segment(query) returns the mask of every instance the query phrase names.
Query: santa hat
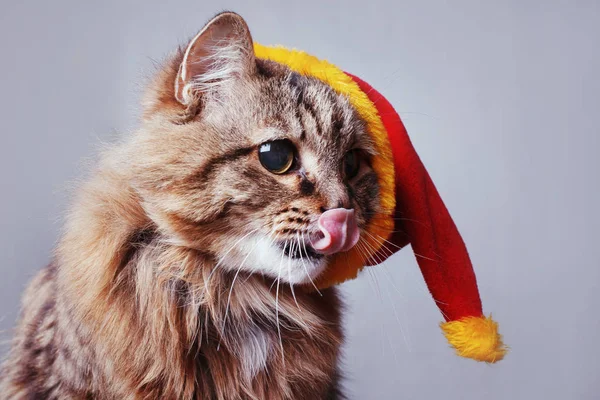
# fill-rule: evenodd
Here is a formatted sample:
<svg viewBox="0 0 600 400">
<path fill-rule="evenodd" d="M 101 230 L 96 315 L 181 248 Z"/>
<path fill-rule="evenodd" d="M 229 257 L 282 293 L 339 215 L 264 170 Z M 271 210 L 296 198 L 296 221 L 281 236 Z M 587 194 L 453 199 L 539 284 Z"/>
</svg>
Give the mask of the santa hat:
<svg viewBox="0 0 600 400">
<path fill-rule="evenodd" d="M 321 80 L 339 93 L 345 95 L 365 122 L 378 154 L 372 161 L 372 167 L 377 174 L 380 190 L 380 210 L 371 220 L 365 230 L 358 245 L 349 251 L 335 256 L 324 274 L 319 278 L 317 285 L 323 288 L 354 278 L 365 266 L 378 264 L 403 247 L 410 243 L 426 283 L 445 320 L 441 325 L 444 334 L 459 355 L 481 361 L 493 363 L 502 359 L 506 352 L 496 321 L 484 315 L 473 268 L 465 245 L 450 215 L 410 140 L 402 121 L 390 103 L 369 84 L 329 63 L 303 52 L 279 47 L 267 47 L 255 44 L 256 58 L 267 59 L 280 63 L 301 74 Z"/>
</svg>

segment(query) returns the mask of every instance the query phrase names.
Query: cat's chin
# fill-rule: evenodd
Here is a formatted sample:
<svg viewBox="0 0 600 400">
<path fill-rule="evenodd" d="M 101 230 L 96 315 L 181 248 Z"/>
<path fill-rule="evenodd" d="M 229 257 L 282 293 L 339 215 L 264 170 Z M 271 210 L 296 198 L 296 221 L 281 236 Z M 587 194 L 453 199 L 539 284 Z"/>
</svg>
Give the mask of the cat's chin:
<svg viewBox="0 0 600 400">
<path fill-rule="evenodd" d="M 317 277 L 324 272 L 326 265 L 325 259 L 322 258 L 316 261 L 306 262 L 303 265 L 301 261 L 292 259 L 290 264 L 292 265 L 287 276 L 285 276 L 286 270 L 282 268 L 282 274 L 281 279 L 286 282 L 293 285 L 304 284 L 308 285 L 313 284 Z"/>
<path fill-rule="evenodd" d="M 271 243 L 259 243 L 254 257 L 254 271 L 289 284 L 309 284 L 317 278 L 326 268 L 326 257 L 317 253 L 309 246 L 299 245 L 288 245 L 280 243 L 275 244 Z"/>
<path fill-rule="evenodd" d="M 232 251 L 223 257 L 221 265 L 232 270 L 233 272 L 242 271 L 246 273 L 259 274 L 281 282 L 295 285 L 312 284 L 325 269 L 327 264 L 327 257 L 317 253 L 308 245 L 295 242 L 276 243 L 257 236 L 251 236 L 236 245 L 236 251 Z"/>
</svg>

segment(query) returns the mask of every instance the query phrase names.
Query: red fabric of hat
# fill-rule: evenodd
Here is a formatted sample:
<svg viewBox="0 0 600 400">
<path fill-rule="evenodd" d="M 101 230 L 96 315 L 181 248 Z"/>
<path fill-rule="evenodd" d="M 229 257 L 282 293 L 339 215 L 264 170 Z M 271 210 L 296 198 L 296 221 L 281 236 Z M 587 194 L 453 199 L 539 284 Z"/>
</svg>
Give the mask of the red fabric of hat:
<svg viewBox="0 0 600 400">
<path fill-rule="evenodd" d="M 396 212 L 395 232 L 390 241 L 397 245 L 396 250 L 410 243 L 428 287 L 447 321 L 469 316 L 481 316 L 483 313 L 475 276 L 465 244 L 429 175 L 413 146 L 402 122 L 392 105 L 378 92 L 358 77 L 348 74 L 370 98 L 377 108 L 383 123 L 388 133 L 393 152 L 395 168 Z M 384 259 L 386 254 L 380 251 L 378 259 Z"/>
<path fill-rule="evenodd" d="M 421 160 L 415 150 L 400 118 L 391 104 L 377 91 L 358 77 L 346 73 L 355 81 L 376 107 L 388 134 L 393 153 L 395 176 L 396 210 L 395 215 L 395 231 L 389 241 L 393 243 L 396 252 L 410 242 L 425 281 L 446 322 L 442 327 L 448 339 L 457 349 L 459 354 L 482 361 L 493 362 L 501 360 L 505 353 L 505 348 L 497 331 L 497 324 L 490 318 L 484 317 L 475 275 L 466 247 L 458 230 Z M 391 255 L 389 245 L 370 260 L 379 263 Z M 470 339 L 464 335 L 472 335 Z"/>
</svg>

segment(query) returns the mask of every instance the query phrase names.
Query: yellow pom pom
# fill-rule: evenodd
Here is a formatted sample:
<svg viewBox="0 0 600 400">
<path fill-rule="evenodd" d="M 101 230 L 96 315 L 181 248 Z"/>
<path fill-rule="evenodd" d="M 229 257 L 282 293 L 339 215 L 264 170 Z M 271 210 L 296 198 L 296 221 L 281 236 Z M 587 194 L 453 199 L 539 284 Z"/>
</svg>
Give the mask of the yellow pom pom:
<svg viewBox="0 0 600 400">
<path fill-rule="evenodd" d="M 484 362 L 494 363 L 503 359 L 508 350 L 502 340 L 502 336 L 498 332 L 498 324 L 490 317 L 481 316 L 483 317 L 466 317 L 459 320 L 441 323 L 440 325 L 449 343 L 455 348 L 458 355 L 464 357 Z"/>
</svg>

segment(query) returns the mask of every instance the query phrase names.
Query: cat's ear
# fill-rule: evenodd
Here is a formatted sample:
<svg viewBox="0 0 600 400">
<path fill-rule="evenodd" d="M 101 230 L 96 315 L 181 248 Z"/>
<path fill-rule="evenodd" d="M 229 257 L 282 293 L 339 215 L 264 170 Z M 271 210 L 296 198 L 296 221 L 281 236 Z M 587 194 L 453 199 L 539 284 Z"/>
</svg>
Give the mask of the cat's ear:
<svg viewBox="0 0 600 400">
<path fill-rule="evenodd" d="M 229 80 L 239 78 L 252 73 L 256 67 L 252 38 L 246 23 L 242 17 L 232 12 L 225 12 L 214 17 L 191 41 L 185 51 L 175 82 L 175 96 L 178 102 L 186 106 L 200 98 L 204 93 L 215 89 Z"/>
</svg>

